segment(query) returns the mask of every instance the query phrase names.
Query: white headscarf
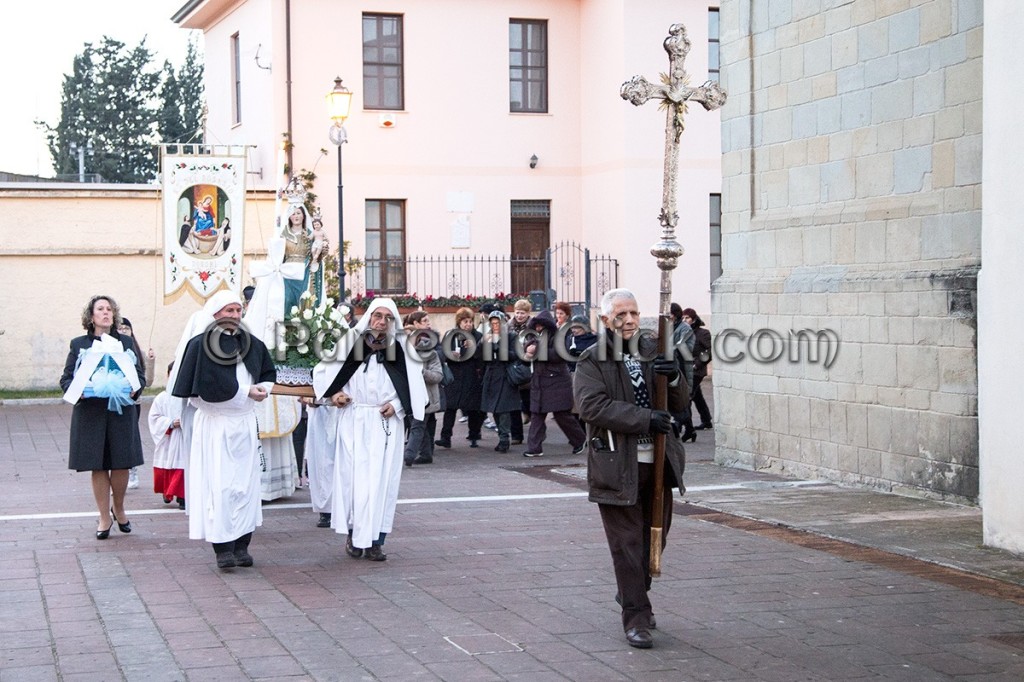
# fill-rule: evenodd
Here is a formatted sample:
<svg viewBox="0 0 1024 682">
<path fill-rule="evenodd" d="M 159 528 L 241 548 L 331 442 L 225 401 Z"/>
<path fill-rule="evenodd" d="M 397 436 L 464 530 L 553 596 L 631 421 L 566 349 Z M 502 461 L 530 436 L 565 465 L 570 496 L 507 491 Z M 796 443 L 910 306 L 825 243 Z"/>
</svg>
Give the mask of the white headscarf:
<svg viewBox="0 0 1024 682">
<path fill-rule="evenodd" d="M 241 305 L 241 299 L 237 293 L 226 289 L 222 289 L 213 294 L 206 302 L 202 308 L 191 315 L 185 326 L 175 351 L 174 365 L 168 378 L 167 390 L 172 391 L 178 375 L 178 369 L 183 358 L 188 342 L 195 336 L 201 333 L 214 322 L 214 315 L 228 305 L 233 303 Z"/>
<path fill-rule="evenodd" d="M 393 318 L 387 331 L 388 336 L 402 347 L 409 385 L 411 405 L 414 419 L 422 420 L 429 398 L 422 372 L 423 367 L 417 355 L 410 350 L 397 307 L 391 298 L 374 298 L 357 324 L 338 341 L 335 360 L 321 362 L 314 367 L 313 375 L 314 391 L 318 398 L 322 398 L 342 368 L 345 360 L 356 343 L 361 341 L 363 335 L 367 329 L 373 312 L 380 308 L 385 308 L 390 312 Z"/>
</svg>

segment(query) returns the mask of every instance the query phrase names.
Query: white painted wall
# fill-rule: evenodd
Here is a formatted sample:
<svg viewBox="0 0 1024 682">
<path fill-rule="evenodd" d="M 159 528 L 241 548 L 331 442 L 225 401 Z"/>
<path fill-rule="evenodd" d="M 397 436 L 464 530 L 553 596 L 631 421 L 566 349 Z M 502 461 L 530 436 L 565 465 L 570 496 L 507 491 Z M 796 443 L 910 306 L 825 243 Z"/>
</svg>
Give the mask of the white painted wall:
<svg viewBox="0 0 1024 682">
<path fill-rule="evenodd" d="M 1020 232 L 1020 188 L 1023 181 L 1019 159 L 1024 158 L 1024 141 L 1019 132 L 1019 114 L 1024 108 L 1024 92 L 1016 85 L 1024 80 L 1024 63 L 1019 58 L 1019 37 L 1024 29 L 1024 5 L 1017 0 L 985 0 L 983 181 L 984 191 L 982 243 L 982 266 L 978 281 L 978 347 L 980 490 L 986 544 L 1020 553 L 1024 551 L 1024 515 L 1021 504 L 1024 481 L 1024 457 L 1020 457 L 1024 434 L 1024 422 L 1020 414 L 1020 394 L 1024 379 L 1024 364 L 1020 359 L 1021 340 L 1024 336 L 1024 300 L 1020 295 L 1020 265 L 1024 260 L 1024 244 Z"/>
</svg>

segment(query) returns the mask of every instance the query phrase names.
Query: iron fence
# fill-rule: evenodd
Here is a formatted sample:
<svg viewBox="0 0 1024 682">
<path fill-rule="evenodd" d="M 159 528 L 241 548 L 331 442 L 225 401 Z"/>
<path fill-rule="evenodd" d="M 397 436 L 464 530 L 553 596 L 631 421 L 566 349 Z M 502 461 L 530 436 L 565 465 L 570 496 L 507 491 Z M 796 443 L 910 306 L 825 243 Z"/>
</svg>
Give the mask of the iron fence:
<svg viewBox="0 0 1024 682">
<path fill-rule="evenodd" d="M 542 293 L 546 308 L 556 300 L 563 300 L 589 310 L 608 289 L 615 288 L 618 282 L 618 260 L 608 255 L 593 256 L 590 250 L 572 242 L 562 242 L 548 249 L 542 259 L 514 258 L 508 255 L 468 255 L 414 256 L 403 259 L 365 259 L 362 269 L 346 278 L 352 296 L 363 295 L 368 291 L 390 295 L 413 294 L 422 299 L 428 296 L 435 298 Z"/>
</svg>

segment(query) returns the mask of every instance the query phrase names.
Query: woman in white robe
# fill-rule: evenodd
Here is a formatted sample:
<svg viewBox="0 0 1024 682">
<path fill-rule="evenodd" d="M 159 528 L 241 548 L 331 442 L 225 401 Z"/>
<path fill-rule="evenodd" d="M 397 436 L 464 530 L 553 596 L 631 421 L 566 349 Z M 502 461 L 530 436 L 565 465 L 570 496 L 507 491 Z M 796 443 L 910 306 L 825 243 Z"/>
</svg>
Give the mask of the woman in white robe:
<svg viewBox="0 0 1024 682">
<path fill-rule="evenodd" d="M 328 403 L 303 399 L 307 404 L 307 432 L 305 444 L 305 461 L 308 472 L 308 484 L 312 509 L 319 514 L 318 527 L 326 528 L 331 526 L 331 520 L 333 509 L 333 492 L 335 484 L 335 466 L 334 466 L 339 409 Z"/>
<path fill-rule="evenodd" d="M 373 301 L 355 328 L 340 339 L 338 357 L 344 358 L 344 362 L 322 362 L 314 369 L 314 390 L 319 397 L 328 396 L 340 410 L 336 433 L 332 528 L 346 536 L 346 551 L 354 558 L 365 557 L 376 562 L 387 559 L 382 550 L 385 536 L 392 531 L 403 464 L 405 415 L 423 419 L 428 398 L 418 354 L 408 349 L 406 336 L 400 325 L 397 307 L 391 300 L 378 298 Z"/>
</svg>

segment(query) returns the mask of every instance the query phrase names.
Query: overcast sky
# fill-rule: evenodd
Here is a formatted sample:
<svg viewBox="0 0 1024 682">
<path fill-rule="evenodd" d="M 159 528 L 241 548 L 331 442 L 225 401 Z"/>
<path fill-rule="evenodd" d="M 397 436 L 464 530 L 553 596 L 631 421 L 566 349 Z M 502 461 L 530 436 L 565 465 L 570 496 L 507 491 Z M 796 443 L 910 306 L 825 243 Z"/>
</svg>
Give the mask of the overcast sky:
<svg viewBox="0 0 1024 682">
<path fill-rule="evenodd" d="M 169 19 L 184 4 L 186 0 L 28 0 L 5 3 L 5 16 L 0 26 L 0 78 L 5 104 L 0 107 L 0 171 L 49 176 L 53 173 L 44 133 L 32 122 L 40 118 L 53 125 L 58 123 L 63 76 L 71 70 L 73 57 L 81 52 L 86 42 L 99 43 L 106 34 L 134 47 L 145 36 L 159 66 L 168 58 L 176 67 L 182 63 L 191 31 L 180 28 Z"/>
</svg>

